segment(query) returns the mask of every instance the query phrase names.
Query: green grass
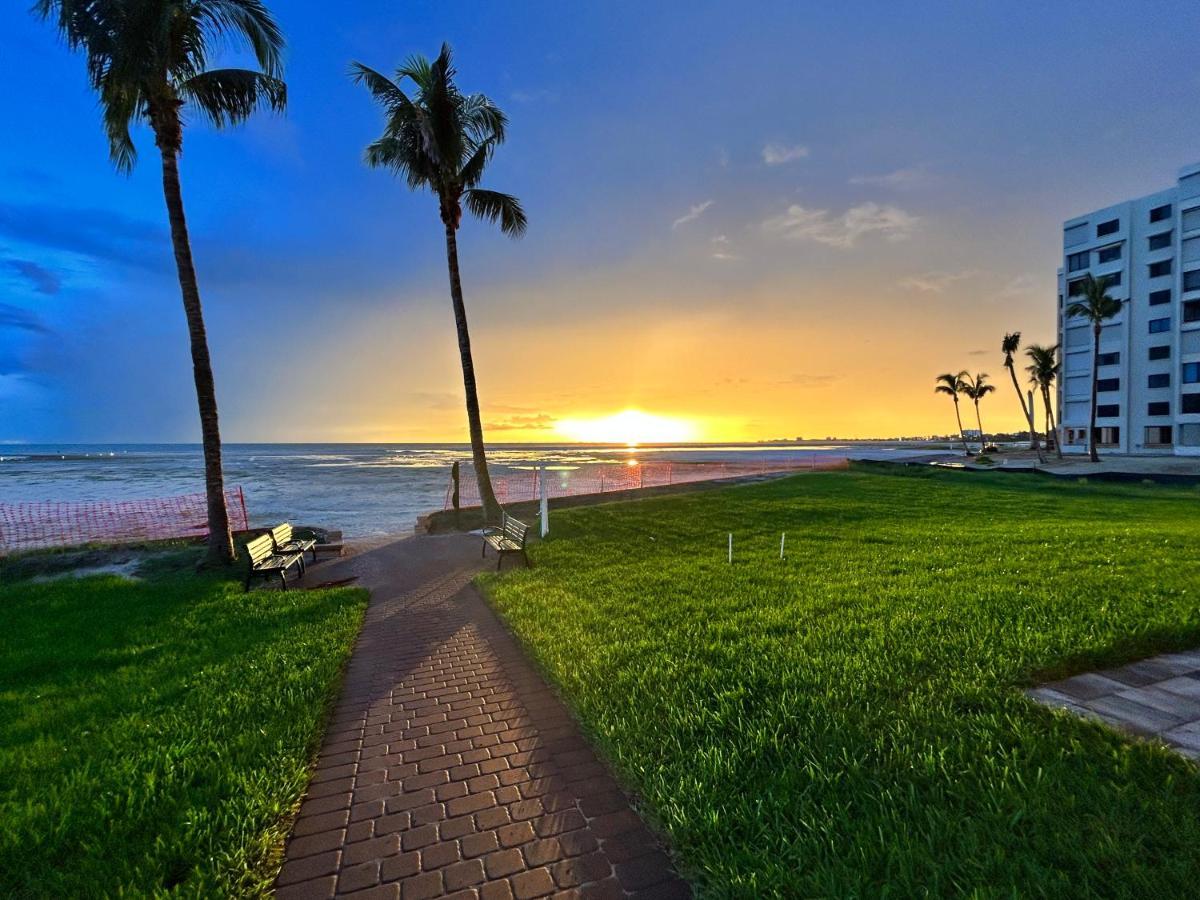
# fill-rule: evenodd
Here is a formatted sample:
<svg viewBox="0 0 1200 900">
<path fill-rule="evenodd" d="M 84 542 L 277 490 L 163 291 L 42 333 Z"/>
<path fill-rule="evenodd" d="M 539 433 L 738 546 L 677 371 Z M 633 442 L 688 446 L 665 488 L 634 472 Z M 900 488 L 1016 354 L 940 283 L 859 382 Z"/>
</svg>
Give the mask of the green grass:
<svg viewBox="0 0 1200 900">
<path fill-rule="evenodd" d="M 305 786 L 324 720 L 365 609 L 365 591 L 345 590 L 242 593 L 240 584 L 217 575 L 196 575 L 193 552 L 172 555 L 140 582 L 111 576 L 40 583 L 6 580 L 0 591 L 0 897 L 148 896 L 257 896 L 269 893 L 289 819 Z"/>
<path fill-rule="evenodd" d="M 676 847 L 684 872 L 711 896 L 1100 896 L 1195 897 L 1200 880 L 1200 776 L 1194 766 L 1162 749 L 1030 703 L 1021 690 L 1040 679 L 1200 645 L 1200 489 L 1067 483 L 1029 476 L 925 471 L 892 475 L 858 469 L 695 495 L 571 510 L 552 515 L 552 538 L 534 549 L 535 568 L 483 579 L 492 600 Z M 726 564 L 726 534 L 733 531 L 735 562 Z M 778 559 L 780 532 L 787 531 L 787 559 Z"/>
</svg>

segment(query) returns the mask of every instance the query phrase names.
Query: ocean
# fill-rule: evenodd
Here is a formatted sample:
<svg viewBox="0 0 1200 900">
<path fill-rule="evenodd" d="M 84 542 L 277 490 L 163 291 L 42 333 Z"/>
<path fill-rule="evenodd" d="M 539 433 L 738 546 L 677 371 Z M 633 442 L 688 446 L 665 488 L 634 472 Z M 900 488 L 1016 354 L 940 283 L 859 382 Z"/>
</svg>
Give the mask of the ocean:
<svg viewBox="0 0 1200 900">
<path fill-rule="evenodd" d="M 470 461 L 469 446 L 456 444 L 224 444 L 223 457 L 226 487 L 242 486 L 252 527 L 287 521 L 342 530 L 347 537 L 358 538 L 411 532 L 417 517 L 444 507 L 451 463 Z M 67 444 L 61 445 L 0 445 L 0 502 L 126 500 L 166 497 L 203 491 L 203 463 L 199 444 Z M 491 445 L 488 456 L 495 476 L 544 465 L 566 473 L 575 467 L 592 464 L 627 465 L 630 459 L 679 462 L 807 462 L 817 456 L 888 459 L 929 452 L 880 443 L 829 444 L 801 445 L 698 445 L 627 448 L 606 446 Z"/>
</svg>

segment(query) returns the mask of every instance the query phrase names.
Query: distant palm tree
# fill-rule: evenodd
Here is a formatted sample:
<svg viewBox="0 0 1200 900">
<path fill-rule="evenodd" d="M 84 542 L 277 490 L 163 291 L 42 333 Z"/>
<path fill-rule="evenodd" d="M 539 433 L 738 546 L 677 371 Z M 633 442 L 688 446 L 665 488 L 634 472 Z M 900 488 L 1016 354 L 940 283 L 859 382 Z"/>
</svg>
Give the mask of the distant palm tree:
<svg viewBox="0 0 1200 900">
<path fill-rule="evenodd" d="M 980 437 L 980 453 L 984 452 L 985 441 L 980 412 L 980 401 L 988 394 L 995 390 L 994 386 L 987 383 L 988 374 L 978 372 L 973 378 L 964 372 L 960 379 L 960 392 L 973 401 L 977 415 L 977 421 Z"/>
<path fill-rule="evenodd" d="M 1059 344 L 1050 347 L 1031 345 L 1025 351 L 1031 363 L 1026 368 L 1032 384 L 1039 388 L 1042 395 L 1046 421 L 1045 427 L 1047 436 L 1053 434 L 1057 457 L 1062 460 L 1061 442 L 1058 438 L 1057 429 L 1051 396 L 1051 392 L 1060 371 L 1060 364 L 1058 360 Z"/>
<path fill-rule="evenodd" d="M 1043 458 L 1034 424 L 1034 411 L 1026 401 L 1026 397 L 1020 386 L 1015 372 L 1013 356 L 1019 349 L 1021 337 L 1021 332 L 1005 333 L 1002 343 L 1002 351 L 1004 355 L 1004 360 L 1003 364 L 1009 372 L 1012 383 L 1018 397 L 1030 434 L 1030 449 L 1038 452 L 1039 459 Z"/>
<path fill-rule="evenodd" d="M 1116 316 L 1121 310 L 1121 301 L 1107 295 L 1108 277 L 1095 278 L 1090 274 L 1083 280 L 1082 291 L 1078 296 L 1082 299 L 1073 301 L 1067 306 L 1066 313 L 1067 317 L 1081 317 L 1093 325 L 1093 355 L 1091 401 L 1088 444 L 1091 462 L 1098 462 L 1096 425 L 1100 339 L 1104 322 Z"/>
<path fill-rule="evenodd" d="M 228 563 L 235 557 L 224 493 L 217 402 L 201 302 L 184 212 L 178 165 L 183 139 L 183 107 L 190 106 L 218 128 L 240 123 L 262 106 L 281 111 L 286 105 L 286 85 L 281 81 L 283 37 L 272 15 L 258 0 L 40 0 L 32 8 L 35 14 L 54 23 L 71 48 L 84 50 L 90 84 L 97 93 L 112 160 L 120 172 L 132 171 L 137 157 L 129 126 L 138 123 L 150 126 L 161 156 L 163 188 L 190 341 L 194 378 L 201 423 L 206 488 L 209 562 Z M 242 43 L 250 49 L 262 71 L 235 68 L 207 69 L 209 53 L 218 46 Z"/>
<path fill-rule="evenodd" d="M 474 468 L 486 518 L 496 520 L 500 513 L 487 466 L 478 395 L 459 269 L 456 233 L 461 222 L 464 207 L 476 217 L 499 224 L 502 232 L 514 238 L 525 234 L 527 219 L 519 201 L 513 196 L 477 187 L 497 146 L 505 140 L 506 117 L 484 94 L 462 94 L 455 84 L 450 47 L 444 44 L 433 63 L 419 55 L 411 58 L 395 72 L 395 81 L 360 63 L 352 64 L 353 80 L 364 85 L 384 109 L 387 119 L 383 135 L 367 147 L 365 158 L 369 166 L 389 169 L 404 179 L 411 190 L 426 188 L 436 196 L 444 228 L 452 303 L 456 323 Z M 411 100 L 397 83 L 407 78 L 412 81 L 416 92 Z"/>
<path fill-rule="evenodd" d="M 963 380 L 968 373 L 964 370 L 956 374 L 946 373 L 937 376 L 935 392 L 949 395 L 953 399 L 960 438 L 966 453 L 970 455 L 971 451 L 966 441 L 961 419 L 959 396 L 962 390 Z"/>
</svg>

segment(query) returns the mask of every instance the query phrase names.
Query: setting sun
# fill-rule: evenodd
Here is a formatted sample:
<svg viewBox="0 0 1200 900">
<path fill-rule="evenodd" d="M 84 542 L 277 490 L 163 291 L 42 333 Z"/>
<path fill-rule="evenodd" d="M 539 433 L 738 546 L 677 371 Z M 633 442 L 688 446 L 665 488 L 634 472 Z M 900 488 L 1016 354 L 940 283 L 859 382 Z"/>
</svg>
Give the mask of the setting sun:
<svg viewBox="0 0 1200 900">
<path fill-rule="evenodd" d="M 692 422 L 684 419 L 655 415 L 632 408 L 608 416 L 586 419 L 562 419 L 555 424 L 556 431 L 570 440 L 585 443 L 603 443 L 633 445 L 692 441 L 698 439 L 698 427 Z"/>
</svg>

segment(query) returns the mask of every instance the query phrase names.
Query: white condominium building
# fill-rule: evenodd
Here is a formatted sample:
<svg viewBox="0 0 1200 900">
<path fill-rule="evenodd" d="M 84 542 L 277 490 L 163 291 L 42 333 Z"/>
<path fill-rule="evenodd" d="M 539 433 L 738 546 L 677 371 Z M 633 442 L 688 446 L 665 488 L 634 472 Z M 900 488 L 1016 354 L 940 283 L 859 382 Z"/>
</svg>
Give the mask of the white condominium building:
<svg viewBox="0 0 1200 900">
<path fill-rule="evenodd" d="M 1096 426 L 1099 449 L 1125 453 L 1200 455 L 1200 168 L 1199 164 L 1182 169 L 1175 185 L 1157 193 L 1113 205 L 1066 221 L 1063 227 L 1063 264 L 1058 274 L 1058 335 L 1063 353 L 1058 395 L 1060 433 L 1065 451 L 1085 451 L 1090 410 L 1093 336 L 1091 326 L 1080 318 L 1068 318 L 1065 311 L 1088 275 L 1108 278 L 1109 295 L 1122 301 L 1122 311 L 1103 328 L 1100 341 Z"/>
</svg>

